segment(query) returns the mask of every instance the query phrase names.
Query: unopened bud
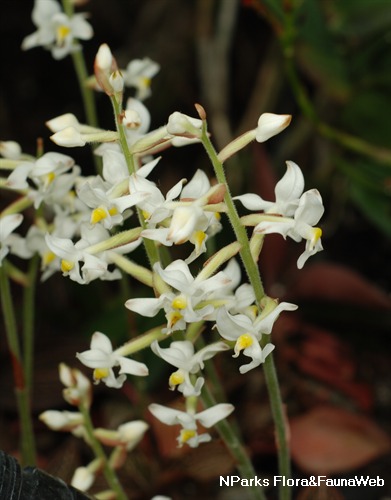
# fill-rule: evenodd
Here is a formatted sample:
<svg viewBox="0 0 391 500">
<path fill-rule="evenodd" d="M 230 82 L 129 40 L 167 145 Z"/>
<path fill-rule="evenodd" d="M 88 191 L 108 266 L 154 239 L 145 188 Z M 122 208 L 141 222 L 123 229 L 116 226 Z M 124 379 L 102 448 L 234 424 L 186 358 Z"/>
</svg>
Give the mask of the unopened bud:
<svg viewBox="0 0 391 500">
<path fill-rule="evenodd" d="M 69 147 L 77 147 L 84 146 L 86 143 L 79 131 L 75 127 L 70 126 L 63 129 L 53 134 L 50 138 L 54 143 L 60 146 Z"/>
<path fill-rule="evenodd" d="M 123 92 L 124 84 L 124 80 L 122 74 L 119 70 L 117 70 L 112 73 L 109 78 L 109 81 L 115 93 L 121 93 Z"/>
<path fill-rule="evenodd" d="M 175 112 L 170 115 L 168 120 L 167 127 L 167 131 L 169 134 L 182 136 L 189 137 L 201 137 L 202 121 L 198 119 L 191 117 L 179 112 Z"/>
<path fill-rule="evenodd" d="M 291 115 L 281 115 L 270 113 L 263 113 L 260 117 L 258 121 L 258 126 L 256 130 L 256 136 L 255 138 L 257 142 L 264 142 L 283 131 L 286 127 L 290 124 L 292 117 Z"/>
<path fill-rule="evenodd" d="M 73 127 L 74 129 L 78 130 L 80 125 L 75 115 L 71 113 L 67 113 L 47 121 L 46 126 L 53 132 L 57 132 L 69 127 Z"/>
<path fill-rule="evenodd" d="M 202 121 L 205 121 L 206 119 L 206 112 L 202 105 L 198 104 L 200 103 L 195 103 L 195 107 L 199 116 Z"/>
</svg>

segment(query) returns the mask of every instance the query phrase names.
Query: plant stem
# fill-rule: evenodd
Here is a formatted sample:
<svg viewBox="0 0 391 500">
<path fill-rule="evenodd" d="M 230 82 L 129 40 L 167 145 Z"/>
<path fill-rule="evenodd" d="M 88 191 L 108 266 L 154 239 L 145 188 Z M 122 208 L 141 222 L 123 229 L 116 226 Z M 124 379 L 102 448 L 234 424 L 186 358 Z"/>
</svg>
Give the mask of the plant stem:
<svg viewBox="0 0 391 500">
<path fill-rule="evenodd" d="M 122 110 L 120 105 L 115 96 L 110 96 L 114 112 L 114 116 L 117 130 L 119 135 L 119 142 L 127 164 L 128 170 L 131 175 L 136 173 L 137 169 L 134 161 L 134 157 L 130 151 L 127 141 L 126 133 L 123 125 L 120 120 Z M 160 261 L 159 253 L 154 241 L 144 238 L 143 237 L 143 242 L 151 268 L 152 269 L 154 264 Z M 140 209 L 137 206 L 137 212 L 140 226 L 145 229 L 146 225 L 145 220 Z"/>
<path fill-rule="evenodd" d="M 26 388 L 31 398 L 32 388 L 33 373 L 34 351 L 34 333 L 35 311 L 35 302 L 36 280 L 39 263 L 39 257 L 36 253 L 32 258 L 29 264 L 28 277 L 28 285 L 24 288 L 23 307 L 23 355 L 25 379 Z"/>
<path fill-rule="evenodd" d="M 236 461 L 236 465 L 241 477 L 249 479 L 254 478 L 256 474 L 251 461 L 245 449 L 230 423 L 227 419 L 225 419 L 215 424 L 215 427 L 219 433 L 222 439 Z M 202 392 L 201 398 L 204 404 L 208 408 L 214 406 L 216 402 L 208 387 L 204 385 Z M 259 500 L 266 500 L 266 498 L 262 488 L 258 486 L 252 486 L 250 490 L 253 498 Z"/>
<path fill-rule="evenodd" d="M 86 119 L 87 123 L 92 127 L 98 128 L 98 122 L 95 103 L 94 95 L 92 90 L 86 86 L 86 82 L 89 76 L 87 70 L 82 50 L 78 50 L 71 53 L 75 70 L 77 77 L 82 97 Z"/>
<path fill-rule="evenodd" d="M 110 466 L 104 450 L 101 444 L 94 434 L 94 429 L 92 421 L 90 417 L 89 409 L 85 404 L 80 404 L 79 409 L 83 416 L 84 422 L 84 426 L 87 436 L 87 441 L 97 458 L 101 461 L 105 478 L 109 486 L 116 494 L 116 500 L 127 500 L 127 496 L 121 485 L 115 472 Z"/>
<path fill-rule="evenodd" d="M 204 121 L 202 137 L 202 141 L 212 163 L 218 181 L 225 184 L 227 188 L 224 202 L 225 201 L 227 208 L 227 214 L 234 230 L 237 240 L 241 245 L 240 255 L 248 277 L 254 291 L 258 308 L 265 294 L 258 267 L 251 254 L 250 246 L 245 227 L 242 225 L 227 184 L 223 165 L 219 159 L 217 154 L 208 136 L 206 128 L 206 122 Z M 277 449 L 279 466 L 279 473 L 287 478 L 291 475 L 289 446 L 287 438 L 283 406 L 279 385 L 272 355 L 268 355 L 264 364 L 264 374 L 269 396 L 272 414 L 276 432 Z M 281 484 L 279 493 L 280 495 L 280 500 L 289 500 L 291 496 L 290 488 Z"/>
<path fill-rule="evenodd" d="M 36 461 L 35 454 L 35 444 L 28 389 L 25 383 L 25 376 L 18 336 L 14 309 L 12 299 L 10 285 L 6 269 L 6 262 L 3 261 L 3 265 L 0 268 L 0 281 L 1 301 L 3 312 L 8 345 L 12 362 L 17 405 L 21 430 L 21 435 L 20 439 L 21 445 L 21 461 L 22 465 L 34 465 Z"/>
<path fill-rule="evenodd" d="M 227 209 L 227 214 L 236 236 L 237 240 L 241 245 L 240 255 L 250 282 L 254 289 L 258 304 L 265 295 L 261 278 L 257 267 L 252 257 L 246 229 L 241 222 L 232 198 L 225 174 L 223 165 L 220 161 L 214 148 L 206 132 L 206 127 L 203 131 L 202 141 L 208 155 L 212 163 L 218 182 L 226 185 L 226 193 L 224 199 Z"/>
<path fill-rule="evenodd" d="M 86 85 L 89 76 L 82 48 L 71 52 L 72 59 L 82 99 L 86 120 L 89 125 L 96 128 L 98 127 L 98 121 L 95 100 L 94 91 Z M 65 14 L 70 18 L 74 15 L 74 6 L 70 0 L 62 0 L 62 3 Z M 97 173 L 101 172 L 101 162 L 100 158 L 93 154 L 93 159 Z"/>
<path fill-rule="evenodd" d="M 82 98 L 87 122 L 91 126 L 97 128 L 98 126 L 98 122 L 94 94 L 93 90 L 92 90 L 86 86 L 86 82 L 89 77 L 82 49 L 71 52 L 72 58 Z M 62 0 L 63 8 L 67 16 L 71 18 L 74 13 L 74 8 L 72 2 L 69 0 Z"/>
</svg>

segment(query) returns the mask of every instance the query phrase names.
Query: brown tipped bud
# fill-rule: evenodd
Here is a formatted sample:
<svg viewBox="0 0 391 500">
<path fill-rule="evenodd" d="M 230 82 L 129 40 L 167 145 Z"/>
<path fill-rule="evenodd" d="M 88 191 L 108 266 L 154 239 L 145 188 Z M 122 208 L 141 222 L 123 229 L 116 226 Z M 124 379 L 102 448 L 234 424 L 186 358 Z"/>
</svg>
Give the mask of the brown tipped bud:
<svg viewBox="0 0 391 500">
<path fill-rule="evenodd" d="M 201 120 L 205 121 L 206 119 L 206 112 L 202 105 L 198 104 L 200 103 L 195 103 L 195 107 L 199 116 Z"/>
</svg>

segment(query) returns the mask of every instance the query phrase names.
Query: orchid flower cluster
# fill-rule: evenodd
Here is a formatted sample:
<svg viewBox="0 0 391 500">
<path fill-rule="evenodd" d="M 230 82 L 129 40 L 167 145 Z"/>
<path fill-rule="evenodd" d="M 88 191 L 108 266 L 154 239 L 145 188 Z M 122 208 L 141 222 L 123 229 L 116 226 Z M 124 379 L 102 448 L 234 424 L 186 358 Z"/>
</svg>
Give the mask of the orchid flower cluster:
<svg viewBox="0 0 391 500">
<path fill-rule="evenodd" d="M 116 124 L 115 130 L 106 130 L 82 123 L 70 112 L 47 120 L 52 142 L 64 147 L 79 147 L 98 142 L 93 153 L 101 158 L 102 168 L 100 174 L 87 176 L 69 155 L 47 151 L 35 157 L 24 153 L 18 143 L 6 140 L 0 143 L 0 167 L 7 173 L 0 181 L 0 187 L 15 193 L 15 201 L 2 210 L 0 217 L 0 267 L 12 256 L 29 259 L 38 253 L 41 260 L 41 279 L 45 280 L 57 272 L 84 286 L 96 280 L 119 280 L 125 274 L 149 289 L 145 296 L 128 298 L 124 306 L 130 311 L 149 318 L 164 318 L 163 323 L 114 349 L 108 334 L 94 332 L 89 350 L 75 354 L 78 360 L 93 371 L 92 378 L 96 384 L 101 382 L 112 388 L 121 388 L 129 376 L 148 377 L 149 367 L 128 357 L 146 348 L 173 367 L 167 381 L 167 388 L 180 394 L 184 402 L 184 410 L 153 403 L 149 405 L 149 414 L 167 425 L 179 425 L 178 446 L 195 447 L 213 438 L 199 427 L 210 429 L 234 412 L 233 404 L 221 403 L 200 410 L 199 401 L 205 389 L 205 363 L 221 353 L 231 351 L 234 358 L 244 355 L 249 360 L 238 367 L 242 375 L 264 364 L 276 346 L 270 341 L 274 323 L 282 312 L 297 310 L 296 305 L 268 297 L 264 294 L 257 266 L 265 234 L 276 233 L 299 242 L 305 239 L 305 248 L 296 265 L 301 269 L 309 257 L 322 250 L 321 229 L 316 226 L 323 213 L 322 199 L 316 188 L 304 192 L 304 177 L 298 165 L 288 160 L 286 172 L 275 188 L 275 201 L 267 201 L 252 193 L 232 197 L 224 175 L 224 163 L 254 140 L 264 142 L 284 130 L 292 120 L 289 115 L 261 114 L 256 127 L 235 139 L 219 152 L 214 151 L 207 127 L 206 111 L 196 104 L 197 117 L 174 111 L 162 127 L 150 131 L 150 114 L 143 101 L 150 95 L 151 79 L 159 70 L 159 65 L 149 59 L 131 61 L 125 70 L 120 69 L 108 45 L 102 44 L 96 54 L 92 87 L 107 94 L 113 106 Z M 36 0 L 32 18 L 38 30 L 24 40 L 22 47 L 27 49 L 40 45 L 50 50 L 56 60 L 81 49 L 78 40 L 90 40 L 93 31 L 84 14 L 65 15 L 55 0 Z M 91 384 L 80 371 L 61 365 L 60 378 L 66 387 L 63 394 L 67 402 L 80 408 L 78 412 L 46 411 L 40 418 L 52 429 L 69 431 L 89 442 L 87 416 L 91 401 Z M 204 146 L 214 170 L 213 178 L 200 168 L 190 179 L 182 178 L 164 193 L 150 177 L 153 171 L 164 168 L 163 151 L 168 148 L 194 145 Z M 144 421 L 124 423 L 115 431 L 97 429 L 92 432 L 99 442 L 115 447 L 108 464 L 115 469 L 123 462 L 125 454 L 139 442 L 149 427 Z M 102 456 L 88 466 L 76 470 L 73 484 L 84 490 L 90 488 L 97 472 L 102 468 Z M 210 243 L 229 221 L 234 226 L 235 240 L 211 254 Z M 171 259 L 169 249 L 173 246 L 183 245 L 183 258 Z M 146 262 L 137 262 L 134 251 L 143 244 L 147 257 Z M 254 213 L 239 218 L 234 201 Z M 136 95 L 125 100 L 125 86 L 135 87 Z M 33 220 L 22 213 L 31 206 L 35 209 Z M 247 237 L 246 226 L 254 227 L 252 235 Z M 241 275 L 244 267 L 247 279 Z"/>
<path fill-rule="evenodd" d="M 91 488 L 98 474 L 103 470 L 115 470 L 122 466 L 128 453 L 134 449 L 141 440 L 149 427 L 147 423 L 141 420 L 130 421 L 122 424 L 115 430 L 111 430 L 103 428 L 94 428 L 89 415 L 89 411 L 92 401 L 92 388 L 89 379 L 80 371 L 61 363 L 59 369 L 60 379 L 64 386 L 63 397 L 68 404 L 77 407 L 79 411 L 65 411 L 50 410 L 43 412 L 40 416 L 40 420 L 46 424 L 52 430 L 72 433 L 76 437 L 84 439 L 86 443 L 97 451 L 97 457 L 87 465 L 76 468 L 70 484 L 82 491 L 86 491 Z M 101 451 L 101 444 L 114 448 L 113 449 L 108 460 Z"/>
</svg>

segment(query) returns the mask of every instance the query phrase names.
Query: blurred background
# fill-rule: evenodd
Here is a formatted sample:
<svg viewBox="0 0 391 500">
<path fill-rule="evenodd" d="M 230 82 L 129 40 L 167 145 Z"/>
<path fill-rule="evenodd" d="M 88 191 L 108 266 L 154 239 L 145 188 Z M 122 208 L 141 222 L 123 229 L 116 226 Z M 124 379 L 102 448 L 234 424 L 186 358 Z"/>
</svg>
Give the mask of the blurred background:
<svg viewBox="0 0 391 500">
<path fill-rule="evenodd" d="M 326 211 L 321 223 L 324 251 L 309 260 L 300 272 L 295 264 L 302 247 L 275 234 L 266 239 L 260 264 L 267 294 L 299 304 L 299 313 L 280 317 L 273 332 L 275 357 L 292 433 L 292 453 L 295 478 L 324 473 L 330 477 L 381 476 L 386 482 L 384 488 L 294 489 L 295 498 L 372 499 L 391 499 L 391 258 L 391 6 L 389 0 L 148 0 L 90 0 L 78 9 L 88 12 L 95 38 L 82 44 L 90 73 L 99 44 L 108 43 L 121 68 L 134 58 L 150 57 L 162 67 L 152 83 L 152 95 L 145 103 L 152 115 L 152 128 L 163 125 L 174 110 L 195 116 L 194 103 L 199 101 L 206 110 L 212 138 L 218 150 L 243 131 L 254 128 L 261 112 L 293 114 L 291 126 L 265 144 L 254 144 L 226 163 L 233 194 L 252 192 L 273 200 L 275 183 L 284 174 L 286 159 L 300 164 L 306 179 L 306 189 L 317 188 L 322 194 Z M 130 498 L 143 499 L 163 492 L 173 498 L 244 498 L 243 490 L 218 488 L 218 475 L 235 474 L 234 464 L 218 439 L 195 450 L 175 448 L 175 429 L 158 426 L 142 410 L 150 400 L 166 403 L 175 396 L 165 388 L 167 369 L 146 352 L 140 359 L 156 365 L 155 375 L 135 388 L 131 383 L 115 394 L 98 386 L 94 409 L 97 425 L 113 426 L 127 419 L 143 416 L 149 420 L 153 430 L 131 457 L 124 475 Z M 2 0 L 1 30 L 0 139 L 18 141 L 26 153 L 35 154 L 37 137 L 43 138 L 45 151 L 60 151 L 73 156 L 85 174 L 94 173 L 89 149 L 63 150 L 51 143 L 45 121 L 68 111 L 85 120 L 71 58 L 56 61 L 41 47 L 23 53 L 19 47 L 24 37 L 36 30 L 31 20 L 33 1 Z M 111 336 L 114 345 L 151 326 L 126 312 L 119 284 L 94 283 L 85 288 L 56 275 L 38 287 L 35 396 L 32 407 L 36 415 L 48 408 L 65 409 L 56 367 L 61 360 L 76 366 L 74 353 L 88 348 L 90 336 L 97 328 Z M 237 359 L 218 360 L 228 399 L 236 405 L 236 417 L 259 476 L 272 477 L 277 471 L 271 417 L 261 369 L 239 376 Z M 88 459 L 88 450 L 72 437 L 50 433 L 36 421 L 41 467 L 69 481 L 74 467 Z M 0 336 L 0 449 L 16 454 L 18 429 L 5 335 Z M 190 178 L 197 168 L 211 169 L 201 147 L 168 150 L 157 174 L 163 193 L 183 176 Z M 101 127 L 113 129 L 111 104 L 104 94 L 95 95 Z M 277 498 L 271 488 L 267 498 Z M 21 292 L 15 287 L 16 301 Z"/>
</svg>

